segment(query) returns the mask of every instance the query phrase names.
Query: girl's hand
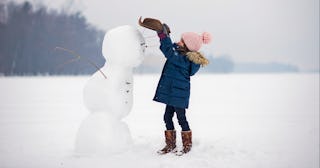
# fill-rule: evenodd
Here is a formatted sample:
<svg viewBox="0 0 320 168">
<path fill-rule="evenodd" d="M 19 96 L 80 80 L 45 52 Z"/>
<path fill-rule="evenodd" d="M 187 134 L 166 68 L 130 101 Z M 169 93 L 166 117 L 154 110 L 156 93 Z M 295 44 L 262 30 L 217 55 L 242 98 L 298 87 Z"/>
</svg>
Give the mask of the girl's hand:
<svg viewBox="0 0 320 168">
<path fill-rule="evenodd" d="M 169 26 L 168 25 L 164 23 L 163 25 L 162 23 L 162 30 L 161 31 L 157 31 L 158 36 L 161 40 L 169 36 L 170 30 Z"/>
<path fill-rule="evenodd" d="M 169 35 L 171 32 L 169 26 L 165 23 L 162 24 L 163 30 L 162 29 L 163 33 L 164 33 L 169 36 Z"/>
</svg>

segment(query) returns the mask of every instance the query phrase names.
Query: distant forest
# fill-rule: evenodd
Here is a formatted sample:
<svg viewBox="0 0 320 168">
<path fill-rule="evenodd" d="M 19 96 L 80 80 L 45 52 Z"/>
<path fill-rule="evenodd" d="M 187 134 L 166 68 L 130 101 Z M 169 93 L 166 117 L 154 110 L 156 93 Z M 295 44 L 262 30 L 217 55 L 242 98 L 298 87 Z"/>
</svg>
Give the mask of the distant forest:
<svg viewBox="0 0 320 168">
<path fill-rule="evenodd" d="M 50 11 L 45 7 L 38 7 L 35 10 L 31 3 L 27 2 L 20 4 L 12 2 L 8 4 L 4 4 L 0 2 L 0 74 L 5 75 L 70 75 L 89 74 L 95 72 L 96 68 L 84 60 L 89 59 L 96 63 L 100 68 L 105 62 L 101 52 L 101 48 L 104 32 L 88 24 L 86 20 L 80 13 L 68 14 L 51 10 Z M 79 59 L 71 54 L 55 48 L 57 47 L 64 47 L 75 51 L 82 56 L 86 56 L 86 59 Z"/>
</svg>

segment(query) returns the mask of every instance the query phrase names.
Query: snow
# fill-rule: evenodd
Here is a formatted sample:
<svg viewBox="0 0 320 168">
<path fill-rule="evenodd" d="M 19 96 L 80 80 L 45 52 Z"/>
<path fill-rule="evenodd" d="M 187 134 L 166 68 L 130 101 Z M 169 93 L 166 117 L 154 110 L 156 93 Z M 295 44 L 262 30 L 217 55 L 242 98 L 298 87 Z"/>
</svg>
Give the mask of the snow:
<svg viewBox="0 0 320 168">
<path fill-rule="evenodd" d="M 88 167 L 101 168 L 110 167 L 114 168 L 133 167 L 163 168 L 167 167 L 186 168 L 237 168 L 241 167 L 250 168 L 260 167 L 265 168 L 319 168 L 319 74 L 262 74 L 196 75 L 191 80 L 191 92 L 190 107 L 187 111 L 187 116 L 193 133 L 194 143 L 192 150 L 189 154 L 179 157 L 172 154 L 160 156 L 155 153 L 164 145 L 163 132 L 165 128 L 162 119 L 164 105 L 153 101 L 152 100 L 160 74 L 155 75 L 134 75 L 134 100 L 132 110 L 122 122 L 127 123 L 133 143 L 128 150 L 119 153 L 111 154 L 78 155 L 75 151 L 76 137 L 81 124 L 91 113 L 85 106 L 82 97 L 84 87 L 90 76 L 76 77 L 0 77 L 0 167 L 9 168 L 59 168 Z M 179 147 L 181 147 L 181 136 L 178 134 L 177 141 Z M 180 129 L 175 118 L 175 125 L 179 133 Z M 105 122 L 102 116 L 98 122 Z"/>
<path fill-rule="evenodd" d="M 106 60 L 106 64 L 113 65 L 120 65 L 123 67 L 135 67 L 142 63 L 144 57 L 143 53 L 145 50 L 145 41 L 142 35 L 138 29 L 133 26 L 127 25 L 116 27 L 110 30 L 105 34 L 102 46 L 102 53 Z"/>
<path fill-rule="evenodd" d="M 133 68 L 142 63 L 144 56 L 145 42 L 141 33 L 133 26 L 126 25 L 114 28 L 108 31 L 105 35 L 102 47 L 102 53 L 106 60 L 106 64 L 101 69 L 101 70 L 92 75 L 84 87 L 83 96 L 84 104 L 91 113 L 84 120 L 79 128 L 76 140 L 75 150 L 78 155 L 88 155 L 97 154 L 112 155 L 126 151 L 132 146 L 132 140 L 129 128 L 126 123 L 121 120 L 130 113 L 133 103 Z M 102 70 L 104 75 L 100 74 Z"/>
</svg>

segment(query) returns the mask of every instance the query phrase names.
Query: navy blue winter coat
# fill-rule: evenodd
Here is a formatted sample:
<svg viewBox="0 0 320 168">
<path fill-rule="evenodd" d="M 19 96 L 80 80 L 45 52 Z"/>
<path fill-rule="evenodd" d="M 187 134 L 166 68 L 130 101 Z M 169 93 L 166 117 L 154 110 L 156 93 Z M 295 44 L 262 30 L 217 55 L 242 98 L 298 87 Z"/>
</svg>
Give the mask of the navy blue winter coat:
<svg viewBox="0 0 320 168">
<path fill-rule="evenodd" d="M 200 68 L 200 64 L 197 64 L 189 60 L 186 55 L 182 55 L 176 50 L 178 46 L 171 41 L 170 37 L 166 37 L 160 40 L 161 46 L 160 44 L 160 49 L 166 58 L 167 59 L 163 68 L 161 76 L 157 88 L 156 93 L 153 100 L 159 102 L 176 107 L 183 108 L 188 108 L 189 104 L 190 90 L 190 76 L 194 75 Z"/>
</svg>

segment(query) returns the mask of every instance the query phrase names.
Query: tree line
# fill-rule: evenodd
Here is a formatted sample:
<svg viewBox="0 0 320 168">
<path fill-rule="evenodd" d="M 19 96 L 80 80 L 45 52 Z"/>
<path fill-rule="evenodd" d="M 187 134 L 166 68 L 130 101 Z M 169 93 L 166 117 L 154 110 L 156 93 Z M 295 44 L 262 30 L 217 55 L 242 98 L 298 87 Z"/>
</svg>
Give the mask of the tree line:
<svg viewBox="0 0 320 168">
<path fill-rule="evenodd" d="M 49 11 L 46 7 L 38 7 L 36 10 L 30 2 L 26 2 L 19 4 L 12 2 L 5 4 L 0 2 L 0 74 L 5 75 L 69 75 L 90 74 L 96 71 L 95 67 L 89 64 L 86 60 L 88 59 L 95 63 L 99 68 L 104 64 L 105 60 L 102 55 L 101 48 L 104 32 L 88 24 L 84 16 L 80 13 L 67 14 L 66 12 L 59 12 L 52 10 Z M 73 50 L 86 59 L 78 58 L 72 54 L 55 47 L 61 47 Z"/>
<path fill-rule="evenodd" d="M 79 12 L 70 14 L 66 11 L 62 11 L 48 10 L 45 6 L 34 7 L 31 3 L 26 1 L 25 3 L 19 4 L 13 2 L 5 3 L 0 1 L 0 76 L 4 75 L 8 76 L 13 75 L 78 75 L 91 74 L 104 65 L 105 61 L 101 51 L 104 32 L 89 24 L 84 16 Z M 201 68 L 200 73 L 207 73 L 258 72 L 297 72 L 300 70 L 295 66 L 278 63 L 261 64 L 253 63 L 243 63 L 241 64 L 233 62 L 230 56 L 226 56 L 214 57 L 210 54 L 208 57 L 210 63 L 206 68 Z M 144 63 L 135 69 L 135 73 L 161 73 L 162 65 L 156 64 L 148 64 Z M 76 57 L 71 51 L 63 50 L 61 47 L 75 51 L 82 58 Z M 158 57 L 155 55 L 150 55 L 146 57 Z M 97 64 L 93 66 L 90 62 Z"/>
</svg>

